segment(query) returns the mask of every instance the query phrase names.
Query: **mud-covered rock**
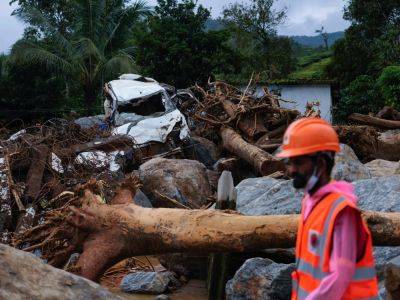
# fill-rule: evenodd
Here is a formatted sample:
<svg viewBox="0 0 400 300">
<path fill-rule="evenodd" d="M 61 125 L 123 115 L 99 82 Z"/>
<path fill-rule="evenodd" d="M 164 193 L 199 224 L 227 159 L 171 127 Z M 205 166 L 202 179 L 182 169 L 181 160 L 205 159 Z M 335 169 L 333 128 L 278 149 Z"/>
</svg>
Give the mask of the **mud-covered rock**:
<svg viewBox="0 0 400 300">
<path fill-rule="evenodd" d="M 365 166 L 369 169 L 372 176 L 373 177 L 380 177 L 400 174 L 400 163 L 398 162 L 389 161 L 380 159 L 376 159 L 365 164 Z"/>
<path fill-rule="evenodd" d="M 69 299 L 73 300 L 96 299 L 122 299 L 113 294 L 99 285 L 86 279 L 55 268 L 43 263 L 40 259 L 29 253 L 4 245 L 0 244 L 0 299 Z"/>
<path fill-rule="evenodd" d="M 294 264 L 280 264 L 276 263 L 271 260 L 262 258 L 253 258 L 246 261 L 231 280 L 226 284 L 226 297 L 230 300 L 260 299 L 271 300 L 285 300 L 290 298 L 291 290 L 291 272 L 295 269 Z"/>
<path fill-rule="evenodd" d="M 146 195 L 139 189 L 138 189 L 133 199 L 133 203 L 140 206 L 149 208 L 153 207 L 150 201 Z"/>
<path fill-rule="evenodd" d="M 340 144 L 341 149 L 340 152 L 336 154 L 335 159 L 335 165 L 332 171 L 332 178 L 339 180 L 344 180 L 350 182 L 363 179 L 368 179 L 372 177 L 368 168 L 360 162 L 352 148 L 344 144 Z"/>
<path fill-rule="evenodd" d="M 375 263 L 378 277 L 379 281 L 384 279 L 384 272 L 386 264 L 395 257 L 400 256 L 400 247 L 374 247 L 374 251 Z"/>
<path fill-rule="evenodd" d="M 391 300 L 400 299 L 400 256 L 397 256 L 388 262 L 385 269 L 385 285 L 387 293 L 387 298 L 385 299 Z"/>
<path fill-rule="evenodd" d="M 212 195 L 212 190 L 207 175 L 206 169 L 204 165 L 197 161 L 184 159 L 176 159 L 154 158 L 141 165 L 139 169 L 139 175 L 143 185 L 143 192 L 150 197 L 152 204 L 156 207 L 164 206 L 168 207 L 169 202 L 163 196 L 176 200 L 185 205 L 193 208 L 197 208 L 207 203 L 207 198 Z"/>
<path fill-rule="evenodd" d="M 197 136 L 193 136 L 192 139 L 195 145 L 200 145 L 205 148 L 210 156 L 214 162 L 218 160 L 219 159 L 221 155 L 221 151 L 218 148 L 216 144 L 209 140 L 205 138 Z"/>
<path fill-rule="evenodd" d="M 127 293 L 140 293 L 159 294 L 163 293 L 169 289 L 176 282 L 176 278 L 172 272 L 137 272 L 126 275 L 122 280 L 120 286 L 121 290 Z"/>
</svg>

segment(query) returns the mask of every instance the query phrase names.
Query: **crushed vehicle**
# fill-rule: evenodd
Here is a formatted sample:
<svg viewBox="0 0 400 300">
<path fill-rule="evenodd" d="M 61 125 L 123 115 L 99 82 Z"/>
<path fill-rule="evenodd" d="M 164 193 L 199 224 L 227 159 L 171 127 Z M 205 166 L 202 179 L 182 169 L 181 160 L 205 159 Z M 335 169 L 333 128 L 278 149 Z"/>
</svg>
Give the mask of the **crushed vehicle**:
<svg viewBox="0 0 400 300">
<path fill-rule="evenodd" d="M 173 99 L 179 96 L 180 91 L 176 92 L 173 87 L 159 83 L 154 79 L 135 74 L 123 74 L 117 79 L 109 82 L 105 84 L 104 90 L 106 98 L 104 103 L 105 115 L 104 119 L 112 126 L 112 135 L 124 135 L 131 138 L 135 147 L 134 156 L 136 160 L 142 162 L 147 159 L 156 155 L 182 157 L 193 157 L 193 152 L 198 151 L 193 146 L 193 142 L 190 137 L 190 131 L 185 116 L 176 106 Z M 212 164 L 210 157 L 206 155 L 205 160 L 206 165 Z"/>
</svg>

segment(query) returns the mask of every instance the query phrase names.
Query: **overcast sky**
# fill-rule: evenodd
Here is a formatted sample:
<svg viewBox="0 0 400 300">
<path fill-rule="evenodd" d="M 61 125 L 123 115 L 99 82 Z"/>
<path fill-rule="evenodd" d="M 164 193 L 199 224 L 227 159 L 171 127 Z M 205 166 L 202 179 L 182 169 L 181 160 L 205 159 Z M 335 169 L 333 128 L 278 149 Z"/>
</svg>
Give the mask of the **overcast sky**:
<svg viewBox="0 0 400 300">
<path fill-rule="evenodd" d="M 319 28 L 323 25 L 328 32 L 341 31 L 348 27 L 348 23 L 342 18 L 343 7 L 346 1 L 344 0 L 277 0 L 276 4 L 277 8 L 283 7 L 287 7 L 288 11 L 286 23 L 278 29 L 280 35 L 315 35 L 315 29 Z M 20 38 L 23 32 L 24 25 L 14 17 L 9 15 L 15 7 L 9 7 L 9 0 L 0 0 L 0 52 L 8 52 L 9 48 L 16 40 Z M 213 17 L 218 17 L 224 7 L 235 0 L 198 0 L 198 2 L 206 7 L 211 9 Z M 157 0 L 148 0 L 149 5 L 154 5 Z"/>
</svg>

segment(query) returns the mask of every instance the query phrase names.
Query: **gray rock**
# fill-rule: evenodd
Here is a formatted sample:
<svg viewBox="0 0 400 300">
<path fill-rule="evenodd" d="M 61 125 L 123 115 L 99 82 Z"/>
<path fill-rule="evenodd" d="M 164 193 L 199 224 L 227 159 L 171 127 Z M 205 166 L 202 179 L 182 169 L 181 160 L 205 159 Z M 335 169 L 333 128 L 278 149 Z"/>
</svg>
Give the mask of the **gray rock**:
<svg viewBox="0 0 400 300">
<path fill-rule="evenodd" d="M 141 165 L 139 169 L 139 176 L 143 184 L 143 192 L 150 197 L 153 205 L 157 207 L 163 206 L 167 207 L 172 204 L 164 199 L 160 194 L 176 200 L 185 205 L 191 207 L 200 207 L 208 202 L 208 197 L 212 195 L 212 190 L 207 175 L 205 166 L 197 161 L 184 159 L 176 159 L 154 158 Z"/>
<path fill-rule="evenodd" d="M 368 168 L 360 162 L 352 148 L 344 144 L 340 144 L 341 150 L 335 157 L 335 165 L 332 171 L 332 178 L 339 180 L 344 180 L 350 182 L 357 180 L 364 179 L 368 179 L 372 177 Z"/>
<path fill-rule="evenodd" d="M 358 201 L 358 205 L 361 209 L 365 210 L 369 210 L 385 212 L 400 212 L 400 175 L 396 175 L 392 176 L 389 176 L 357 181 L 355 183 L 355 192 L 359 199 Z"/>
<path fill-rule="evenodd" d="M 168 295 L 162 294 L 157 296 L 156 295 L 155 300 L 169 300 L 171 299 Z"/>
<path fill-rule="evenodd" d="M 365 164 L 365 166 L 369 169 L 372 176 L 373 177 L 380 177 L 393 175 L 400 174 L 400 163 L 398 162 L 389 161 L 381 159 L 376 159 Z"/>
<path fill-rule="evenodd" d="M 133 199 L 133 201 L 135 204 L 140 206 L 149 208 L 153 207 L 150 201 L 146 195 L 139 189 L 138 189 Z"/>
<path fill-rule="evenodd" d="M 208 153 L 213 160 L 216 161 L 220 158 L 221 152 L 218 148 L 216 144 L 209 140 L 205 138 L 197 136 L 192 136 L 192 140 L 196 143 L 197 143 L 204 147 L 208 152 Z"/>
<path fill-rule="evenodd" d="M 0 244 L 0 299 L 69 299 L 73 300 L 96 299 L 122 299 L 95 283 L 86 279 L 55 268 L 41 262 L 41 260 L 30 253 L 25 252 L 5 245 Z"/>
<path fill-rule="evenodd" d="M 83 117 L 75 120 L 74 123 L 80 126 L 81 128 L 86 129 L 99 126 L 102 124 L 104 124 L 104 115 L 99 115 L 95 116 Z"/>
<path fill-rule="evenodd" d="M 127 293 L 141 293 L 160 294 L 165 292 L 176 280 L 172 272 L 136 272 L 126 275 L 122 280 L 120 286 L 121 290 Z"/>
<path fill-rule="evenodd" d="M 389 261 L 396 257 L 400 255 L 400 247 L 374 247 L 374 255 L 377 273 L 378 278 L 380 281 L 384 279 L 384 275 L 385 267 L 388 262 Z"/>
<path fill-rule="evenodd" d="M 285 300 L 290 298 L 291 290 L 291 272 L 295 269 L 294 264 L 280 264 L 276 263 L 271 260 L 262 258 L 253 258 L 246 261 L 230 281 L 229 280 L 226 286 L 226 298 L 232 300 L 258 299 L 271 300 Z"/>
<path fill-rule="evenodd" d="M 285 214 L 299 213 L 301 200 L 303 193 L 295 190 L 292 185 L 291 181 L 281 180 L 265 177 L 253 178 L 244 180 L 237 185 L 237 210 L 242 213 L 248 215 L 262 215 Z M 361 209 L 386 212 L 391 212 L 400 211 L 400 175 L 390 176 L 354 181 L 355 192 L 359 199 L 357 204 Z"/>
<path fill-rule="evenodd" d="M 246 215 L 263 215 L 286 214 L 300 213 L 300 204 L 303 193 L 294 189 L 291 181 L 283 180 L 279 180 L 267 177 L 245 179 L 236 186 L 237 192 L 237 210 Z"/>
</svg>

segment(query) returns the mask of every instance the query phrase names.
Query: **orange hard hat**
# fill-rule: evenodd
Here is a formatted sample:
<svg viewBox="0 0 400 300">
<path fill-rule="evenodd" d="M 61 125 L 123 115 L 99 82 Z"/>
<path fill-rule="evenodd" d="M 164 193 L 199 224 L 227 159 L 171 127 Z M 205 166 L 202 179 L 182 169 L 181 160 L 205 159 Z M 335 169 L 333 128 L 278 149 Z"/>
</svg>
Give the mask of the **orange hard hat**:
<svg viewBox="0 0 400 300">
<path fill-rule="evenodd" d="M 339 152 L 340 148 L 338 135 L 330 124 L 324 120 L 319 118 L 303 118 L 292 123 L 285 132 L 283 140 L 282 151 L 275 156 L 285 158 L 310 154 L 321 151 L 328 151 Z"/>
</svg>

